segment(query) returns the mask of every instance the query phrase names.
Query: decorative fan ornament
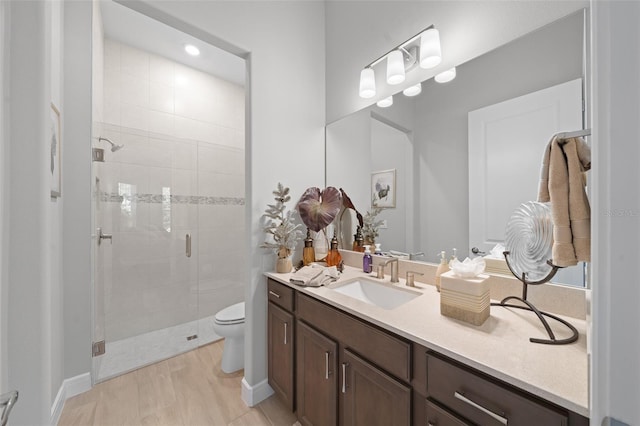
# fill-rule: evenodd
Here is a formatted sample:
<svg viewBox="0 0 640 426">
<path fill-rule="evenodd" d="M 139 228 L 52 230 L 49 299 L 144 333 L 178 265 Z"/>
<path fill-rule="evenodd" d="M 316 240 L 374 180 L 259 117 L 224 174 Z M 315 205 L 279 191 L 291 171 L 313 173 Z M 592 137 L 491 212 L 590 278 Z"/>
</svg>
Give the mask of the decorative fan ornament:
<svg viewBox="0 0 640 426">
<path fill-rule="evenodd" d="M 529 281 L 535 281 L 545 278 L 554 268 L 546 262 L 552 257 L 553 233 L 553 224 L 550 207 L 546 204 L 534 201 L 530 201 L 520 205 L 514 212 L 507 223 L 505 242 L 505 248 L 509 253 L 509 262 L 514 274 L 522 275 L 524 272 Z"/>
<path fill-rule="evenodd" d="M 331 224 L 339 212 L 342 205 L 342 197 L 340 191 L 334 187 L 328 187 L 321 191 L 318 187 L 307 188 L 298 202 L 297 207 L 301 219 L 308 228 L 315 232 L 319 232 Z"/>
</svg>

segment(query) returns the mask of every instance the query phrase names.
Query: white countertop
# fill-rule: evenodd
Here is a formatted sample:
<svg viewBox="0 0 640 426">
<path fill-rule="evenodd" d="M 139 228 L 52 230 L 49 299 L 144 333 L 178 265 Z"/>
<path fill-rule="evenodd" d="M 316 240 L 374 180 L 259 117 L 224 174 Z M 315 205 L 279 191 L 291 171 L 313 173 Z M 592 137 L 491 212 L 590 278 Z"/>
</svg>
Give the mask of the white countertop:
<svg viewBox="0 0 640 426">
<path fill-rule="evenodd" d="M 490 318 L 480 327 L 440 315 L 440 296 L 433 285 L 417 283 L 415 289 L 405 286 L 402 278 L 399 283 L 391 284 L 388 276 L 380 282 L 420 292 L 421 295 L 393 310 L 387 310 L 330 290 L 347 280 L 368 275 L 355 268 L 347 267 L 338 281 L 327 287 L 303 287 L 289 283 L 290 274 L 265 273 L 271 278 L 408 339 L 556 404 L 584 416 L 589 417 L 588 400 L 588 364 L 585 320 L 563 317 L 579 331 L 579 339 L 575 343 L 564 345 L 551 345 L 531 343 L 529 337 L 547 338 L 546 331 L 534 313 L 523 310 L 492 306 Z M 556 337 L 560 339 L 571 336 L 570 330 L 550 318 L 549 323 Z"/>
</svg>

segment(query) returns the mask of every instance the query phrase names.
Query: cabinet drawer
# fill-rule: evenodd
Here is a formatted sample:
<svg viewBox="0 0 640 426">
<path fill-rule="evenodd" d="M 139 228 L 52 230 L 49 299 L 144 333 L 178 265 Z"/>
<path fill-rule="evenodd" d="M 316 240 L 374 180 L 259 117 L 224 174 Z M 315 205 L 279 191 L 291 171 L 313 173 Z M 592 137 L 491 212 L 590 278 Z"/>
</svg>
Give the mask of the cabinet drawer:
<svg viewBox="0 0 640 426">
<path fill-rule="evenodd" d="M 294 300 L 295 290 L 283 284 L 277 282 L 271 279 L 268 279 L 268 300 L 280 306 L 286 310 L 292 312 L 294 311 Z"/>
<path fill-rule="evenodd" d="M 469 424 L 460 419 L 446 410 L 442 408 L 435 403 L 427 399 L 426 402 L 426 410 L 427 426 L 469 426 Z"/>
<path fill-rule="evenodd" d="M 303 294 L 298 293 L 297 300 L 297 316 L 345 345 L 345 347 L 350 348 L 389 373 L 406 382 L 410 381 L 410 371 L 411 347 L 410 343 L 378 329 L 310 297 Z"/>
<path fill-rule="evenodd" d="M 537 426 L 568 425 L 567 413 L 555 408 L 544 402 L 536 399 L 516 390 L 489 380 L 485 377 L 458 366 L 429 352 L 427 356 L 427 388 L 428 396 L 465 418 L 476 424 L 487 425 L 500 425 L 505 424 L 514 425 Z"/>
</svg>

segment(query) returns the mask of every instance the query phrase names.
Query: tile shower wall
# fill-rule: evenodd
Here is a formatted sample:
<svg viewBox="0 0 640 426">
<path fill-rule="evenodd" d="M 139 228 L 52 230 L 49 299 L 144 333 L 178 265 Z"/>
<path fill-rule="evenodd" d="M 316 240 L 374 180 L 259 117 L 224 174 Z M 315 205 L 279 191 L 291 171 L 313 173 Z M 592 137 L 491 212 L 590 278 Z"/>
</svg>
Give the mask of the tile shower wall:
<svg viewBox="0 0 640 426">
<path fill-rule="evenodd" d="M 113 233 L 112 245 L 103 244 L 105 330 L 107 342 L 114 341 L 210 316 L 223 307 L 243 299 L 246 264 L 244 250 L 244 88 L 161 57 L 106 38 L 104 48 L 104 95 L 102 135 L 125 147 L 113 153 L 106 142 L 95 143 L 105 150 L 105 163 L 95 163 L 99 184 L 98 219 L 105 233 Z M 185 236 L 188 232 L 193 237 L 192 257 L 185 256 Z"/>
</svg>

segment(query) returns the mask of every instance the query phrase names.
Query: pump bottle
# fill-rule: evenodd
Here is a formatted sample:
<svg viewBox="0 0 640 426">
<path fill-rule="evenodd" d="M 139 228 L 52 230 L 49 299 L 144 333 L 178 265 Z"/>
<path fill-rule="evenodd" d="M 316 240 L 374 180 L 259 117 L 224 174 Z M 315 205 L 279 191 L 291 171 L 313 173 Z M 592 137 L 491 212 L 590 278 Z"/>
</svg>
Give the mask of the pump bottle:
<svg viewBox="0 0 640 426">
<path fill-rule="evenodd" d="M 446 272 L 449 271 L 449 268 L 446 257 L 446 252 L 442 250 L 440 254 L 441 258 L 441 259 L 440 263 L 437 268 L 435 276 L 435 284 L 438 292 L 440 292 L 441 280 L 441 275 Z"/>
<path fill-rule="evenodd" d="M 363 257 L 363 272 L 367 273 L 371 273 L 372 271 L 372 258 L 371 254 L 370 247 L 369 245 L 364 245 L 365 249 Z"/>
</svg>

